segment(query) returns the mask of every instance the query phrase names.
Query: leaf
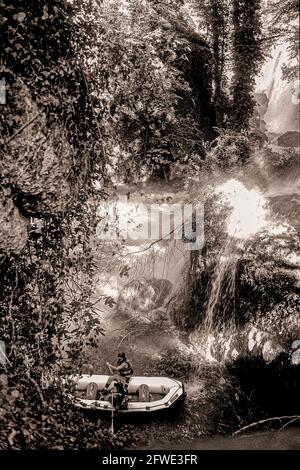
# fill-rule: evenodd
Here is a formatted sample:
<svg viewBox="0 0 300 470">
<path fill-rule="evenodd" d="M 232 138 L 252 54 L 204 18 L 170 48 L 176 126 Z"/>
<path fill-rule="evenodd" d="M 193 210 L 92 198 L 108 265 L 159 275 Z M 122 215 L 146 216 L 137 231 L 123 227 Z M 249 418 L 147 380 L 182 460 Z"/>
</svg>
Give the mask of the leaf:
<svg viewBox="0 0 300 470">
<path fill-rule="evenodd" d="M 17 432 L 14 428 L 9 435 L 8 437 L 8 441 L 11 447 L 15 446 L 14 445 L 14 439 L 17 434 Z"/>
<path fill-rule="evenodd" d="M 23 23 L 24 19 L 25 21 L 26 15 L 24 12 L 21 12 L 14 16 L 14 17 L 19 23 Z"/>
</svg>

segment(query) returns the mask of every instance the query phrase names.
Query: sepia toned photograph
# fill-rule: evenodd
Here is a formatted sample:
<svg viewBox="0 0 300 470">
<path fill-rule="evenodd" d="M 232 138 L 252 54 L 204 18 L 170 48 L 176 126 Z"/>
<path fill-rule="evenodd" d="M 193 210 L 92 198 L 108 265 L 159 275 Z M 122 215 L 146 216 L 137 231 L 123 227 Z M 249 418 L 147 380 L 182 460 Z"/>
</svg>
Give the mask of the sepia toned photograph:
<svg viewBox="0 0 300 470">
<path fill-rule="evenodd" d="M 238 458 L 240 464 L 256 458 L 255 451 L 279 452 L 283 463 L 300 452 L 300 153 L 299 0 L 0 0 L 1 45 L 0 72 L 0 463 L 26 462 L 71 463 L 73 468 L 85 465 L 121 465 L 129 469 L 144 465 L 195 465 L 203 468 L 214 459 Z"/>
</svg>

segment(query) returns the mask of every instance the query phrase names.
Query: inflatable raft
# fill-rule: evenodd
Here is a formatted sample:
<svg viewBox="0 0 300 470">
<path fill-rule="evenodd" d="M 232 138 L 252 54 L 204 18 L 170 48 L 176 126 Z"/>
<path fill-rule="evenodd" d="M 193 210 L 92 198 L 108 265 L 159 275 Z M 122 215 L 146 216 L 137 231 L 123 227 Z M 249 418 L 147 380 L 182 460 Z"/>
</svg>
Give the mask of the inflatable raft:
<svg viewBox="0 0 300 470">
<path fill-rule="evenodd" d="M 128 402 L 126 408 L 118 410 L 121 413 L 146 412 L 153 412 L 167 409 L 184 399 L 185 395 L 184 386 L 180 381 L 173 379 L 162 377 L 131 377 L 128 386 Z M 73 379 L 75 382 L 75 405 L 80 408 L 104 411 L 109 411 L 113 410 L 113 400 L 101 394 L 109 377 L 108 375 L 82 375 Z"/>
</svg>

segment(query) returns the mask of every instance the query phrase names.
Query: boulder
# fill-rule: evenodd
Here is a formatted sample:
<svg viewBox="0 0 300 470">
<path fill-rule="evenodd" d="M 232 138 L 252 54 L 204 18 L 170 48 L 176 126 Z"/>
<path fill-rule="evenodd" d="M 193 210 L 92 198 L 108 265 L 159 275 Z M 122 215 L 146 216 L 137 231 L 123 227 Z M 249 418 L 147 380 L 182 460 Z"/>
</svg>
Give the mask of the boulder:
<svg viewBox="0 0 300 470">
<path fill-rule="evenodd" d="M 284 352 L 284 348 L 275 340 L 274 339 L 270 339 L 265 342 L 262 349 L 262 356 L 264 360 L 266 363 L 270 363 L 274 361 L 280 354 Z"/>
<path fill-rule="evenodd" d="M 297 340 L 293 342 L 291 346 L 292 352 L 290 362 L 294 365 L 300 365 L 300 340 Z"/>
<path fill-rule="evenodd" d="M 136 316 L 137 314 L 146 315 L 149 319 L 153 317 L 153 312 L 158 311 L 160 318 L 162 314 L 161 310 L 165 304 L 172 290 L 172 283 L 166 279 L 158 279 L 154 278 L 152 279 L 144 279 L 142 280 L 134 279 L 124 286 L 117 302 L 118 311 Z"/>
<path fill-rule="evenodd" d="M 300 147 L 300 132 L 294 131 L 289 131 L 278 137 L 277 143 L 278 141 L 278 146 L 283 147 Z"/>
<path fill-rule="evenodd" d="M 236 333 L 214 333 L 194 332 L 189 336 L 191 349 L 196 350 L 202 358 L 211 363 L 230 363 L 234 362 L 238 359 L 260 357 L 268 364 L 273 362 L 283 353 L 288 354 L 289 346 L 283 347 L 279 340 L 268 333 L 259 330 L 253 327 L 242 329 Z M 290 362 L 295 365 L 300 364 L 300 341 L 294 341 L 292 348 L 292 352 Z"/>
</svg>

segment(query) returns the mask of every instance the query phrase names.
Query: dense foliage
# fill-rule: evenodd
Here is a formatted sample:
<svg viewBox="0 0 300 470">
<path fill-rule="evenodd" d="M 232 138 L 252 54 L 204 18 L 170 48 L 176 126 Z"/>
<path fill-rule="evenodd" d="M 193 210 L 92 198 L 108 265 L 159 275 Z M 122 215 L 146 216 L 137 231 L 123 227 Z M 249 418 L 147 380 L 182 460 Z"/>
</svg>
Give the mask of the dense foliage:
<svg viewBox="0 0 300 470">
<path fill-rule="evenodd" d="M 206 28 L 214 59 L 213 68 L 214 98 L 216 126 L 222 128 L 227 127 L 239 131 L 243 129 L 247 130 L 254 107 L 254 101 L 253 94 L 255 79 L 263 59 L 264 53 L 262 38 L 262 0 L 251 1 L 233 0 L 207 0 L 203 2 L 197 1 L 192 2 L 198 14 Z"/>
<path fill-rule="evenodd" d="M 267 30 L 267 42 L 272 46 L 274 43 L 274 38 L 277 43 L 282 43 L 284 42 L 288 44 L 289 58 L 290 63 L 285 64 L 283 68 L 283 74 L 284 78 L 290 81 L 299 80 L 299 16 L 300 4 L 299 0 L 274 0 L 266 2 Z"/>
<path fill-rule="evenodd" d="M 86 331 L 90 333 L 93 314 L 90 305 L 93 274 L 93 268 L 89 247 L 89 235 L 94 228 L 93 179 L 99 175 L 96 159 L 101 159 L 101 150 L 98 145 L 99 135 L 82 71 L 74 53 L 71 37 L 71 9 L 65 2 L 37 2 L 2 2 L 3 22 L 7 25 L 3 39 L 3 73 L 6 84 L 6 104 L 1 115 L 1 199 L 3 220 L 1 238 L 1 338 L 6 344 L 6 376 L 2 375 L 5 386 L 1 393 L 1 448 L 41 447 L 47 438 L 43 431 L 37 429 L 37 422 L 41 419 L 50 428 L 61 413 L 61 408 L 54 403 L 63 403 L 63 389 L 57 384 L 57 396 L 53 396 L 54 380 L 64 364 L 64 348 L 67 340 L 74 369 L 80 367 L 82 342 L 86 340 Z M 15 244 L 10 235 L 13 217 L 25 226 L 20 243 Z M 68 319 L 73 322 L 73 334 L 69 342 L 70 329 L 65 328 Z M 74 316 L 80 314 L 84 319 L 84 325 L 74 321 Z M 93 320 L 93 327 L 99 335 L 101 331 L 98 321 Z M 82 341 L 79 332 L 84 336 Z"/>
<path fill-rule="evenodd" d="M 128 276 L 128 266 L 122 263 L 116 267 L 115 252 L 123 245 L 102 245 L 95 237 L 99 214 L 97 208 L 119 182 L 136 182 L 154 176 L 166 180 L 177 176 L 192 198 L 202 196 L 199 186 L 200 178 L 217 177 L 245 168 L 250 160 L 250 145 L 247 135 L 249 120 L 253 112 L 254 79 L 262 58 L 260 1 L 232 0 L 185 1 L 181 0 L 94 0 L 15 1 L 0 0 L 4 32 L 2 40 L 1 78 L 5 83 L 5 105 L 1 106 L 0 153 L 0 340 L 5 342 L 5 364 L 1 355 L 0 396 L 0 449 L 44 448 L 119 447 L 135 442 L 137 437 L 131 427 L 124 427 L 113 437 L 109 434 L 107 423 L 99 419 L 91 420 L 74 410 L 71 398 L 72 386 L 63 379 L 69 374 L 83 370 L 87 349 L 98 347 L 104 332 L 101 320 L 101 302 L 113 307 L 115 301 L 108 296 L 94 297 L 97 271 L 108 269 L 108 261 L 121 271 L 119 276 Z M 273 240 L 261 238 L 249 247 L 250 260 L 240 265 L 240 309 L 250 318 L 254 308 L 253 322 L 266 328 L 275 320 L 281 333 L 299 307 L 299 290 L 280 253 L 266 254 Z M 172 315 L 176 325 L 188 329 L 200 323 L 205 291 L 210 287 L 215 259 L 226 240 L 224 229 L 229 210 L 210 187 L 204 194 L 207 209 L 206 242 L 203 251 L 191 254 L 186 297 L 181 299 L 188 305 L 190 321 L 186 322 L 182 315 L 182 304 L 178 301 Z M 175 376 L 175 369 L 184 379 L 194 372 L 181 356 L 175 362 L 163 356 L 156 369 Z M 285 2 L 286 14 L 280 15 L 281 7 L 276 3 L 275 27 L 281 30 L 283 18 L 294 19 L 296 2 Z M 266 166 L 280 168 L 291 161 L 290 155 L 276 154 L 270 150 L 265 159 Z M 282 240 L 288 252 L 299 249 L 298 242 L 292 237 Z M 227 383 L 225 388 L 235 408 L 232 389 Z M 292 41 L 295 30 L 292 26 L 288 37 Z M 295 55 L 295 43 L 291 42 L 291 52 Z"/>
<path fill-rule="evenodd" d="M 171 10 L 178 2 L 167 2 L 165 6 L 157 2 L 150 2 L 133 0 L 119 3 L 108 1 L 101 8 L 97 3 L 77 2 L 74 23 L 77 53 L 81 61 L 96 114 L 101 118 L 99 125 L 104 141 L 103 145 L 106 165 L 110 175 L 132 181 L 139 175 L 155 173 L 166 176 L 169 164 L 175 160 L 187 158 L 192 154 L 201 152 L 201 132 L 190 95 L 193 95 L 192 85 L 182 66 L 191 61 L 190 50 L 196 46 L 190 43 L 194 40 L 202 44 L 203 55 L 205 56 L 206 42 L 196 35 L 194 39 L 188 25 L 177 9 Z M 190 110 L 186 105 L 181 109 L 180 101 L 190 100 Z M 198 64 L 205 76 L 207 65 L 204 58 L 204 65 Z M 199 83 L 199 87 L 204 91 L 203 84 Z M 191 73 L 199 73 L 193 69 Z M 207 97 L 209 103 L 209 91 Z"/>
<path fill-rule="evenodd" d="M 256 77 L 263 57 L 261 43 L 261 18 L 260 16 L 261 0 L 254 0 L 250 2 L 246 0 L 233 0 L 233 25 L 234 29 L 233 50 L 233 69 L 232 92 L 233 99 L 232 101 L 231 124 L 235 130 L 248 129 L 249 121 L 253 113 L 254 108 L 253 89 Z"/>
</svg>

